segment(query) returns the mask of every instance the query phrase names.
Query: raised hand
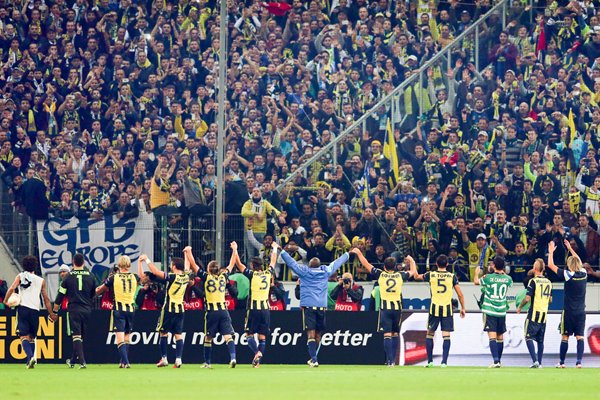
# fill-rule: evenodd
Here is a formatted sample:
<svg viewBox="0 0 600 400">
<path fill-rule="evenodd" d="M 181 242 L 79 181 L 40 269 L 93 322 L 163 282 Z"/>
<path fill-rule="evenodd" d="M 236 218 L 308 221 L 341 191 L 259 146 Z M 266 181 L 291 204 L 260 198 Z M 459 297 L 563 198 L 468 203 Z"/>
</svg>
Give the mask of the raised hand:
<svg viewBox="0 0 600 400">
<path fill-rule="evenodd" d="M 238 248 L 238 246 L 236 242 L 234 240 L 230 245 L 231 249 L 235 252 L 237 252 Z"/>
<path fill-rule="evenodd" d="M 548 252 L 552 254 L 556 249 L 556 245 L 554 241 L 550 241 L 548 245 Z M 570 247 L 570 244 L 569 245 Z"/>
<path fill-rule="evenodd" d="M 148 258 L 146 254 L 141 254 L 138 259 L 138 261 L 143 262 L 148 260 Z"/>
</svg>

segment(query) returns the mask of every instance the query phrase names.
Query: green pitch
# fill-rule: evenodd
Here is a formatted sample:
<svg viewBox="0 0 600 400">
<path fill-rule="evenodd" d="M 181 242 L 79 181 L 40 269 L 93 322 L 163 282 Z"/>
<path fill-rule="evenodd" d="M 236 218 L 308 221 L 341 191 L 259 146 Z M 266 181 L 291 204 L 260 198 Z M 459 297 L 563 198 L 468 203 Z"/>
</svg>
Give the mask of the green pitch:
<svg viewBox="0 0 600 400">
<path fill-rule="evenodd" d="M 479 400 L 514 399 L 595 398 L 600 390 L 597 369 L 574 369 L 558 370 L 554 368 L 531 370 L 524 368 L 509 368 L 495 369 L 454 367 L 427 369 L 420 367 L 405 367 L 343 366 L 323 365 L 316 369 L 310 369 L 306 366 L 287 366 L 263 365 L 259 370 L 243 364 L 232 370 L 224 365 L 215 365 L 213 370 L 202 370 L 199 365 L 185 365 L 180 369 L 159 369 L 150 365 L 135 365 L 129 370 L 121 370 L 112 365 L 89 365 L 87 370 L 69 369 L 61 365 L 39 365 L 33 370 L 26 370 L 23 365 L 0 365 L 0 391 L 2 399 L 85 399 L 161 399 L 170 400 L 192 398 L 237 400 L 242 399 L 322 399 L 335 400 L 358 399 L 365 400 L 406 398 L 411 399 L 475 399 Z"/>
</svg>

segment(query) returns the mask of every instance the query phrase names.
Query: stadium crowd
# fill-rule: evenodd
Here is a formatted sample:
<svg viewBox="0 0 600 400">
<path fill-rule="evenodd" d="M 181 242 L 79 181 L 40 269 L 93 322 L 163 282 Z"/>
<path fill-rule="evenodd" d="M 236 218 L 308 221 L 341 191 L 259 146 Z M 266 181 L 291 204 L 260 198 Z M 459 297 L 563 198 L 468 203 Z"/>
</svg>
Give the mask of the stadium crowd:
<svg viewBox="0 0 600 400">
<path fill-rule="evenodd" d="M 462 282 L 472 280 L 476 266 L 491 260 L 496 254 L 506 256 L 513 280 L 524 281 L 536 256 L 544 258 L 549 241 L 557 242 L 556 264 L 563 264 L 567 254 L 561 240 L 566 237 L 590 269 L 599 265 L 600 177 L 598 170 L 600 139 L 600 22 L 597 15 L 598 1 L 538 1 L 532 11 L 517 1 L 509 11 L 506 31 L 492 21 L 480 29 L 480 58 L 475 60 L 472 36 L 451 54 L 451 70 L 427 69 L 422 105 L 414 94 L 399 101 L 405 117 L 392 128 L 396 146 L 393 156 L 383 150 L 388 143 L 386 109 L 367 120 L 367 131 L 358 131 L 343 139 L 336 160 L 323 159 L 279 192 L 276 185 L 442 49 L 493 6 L 489 0 L 410 2 L 384 0 L 292 1 L 277 3 L 229 0 L 227 77 L 225 183 L 217 182 L 215 174 L 219 12 L 217 1 L 0 0 L 0 159 L 5 171 L 1 178 L 11 194 L 14 210 L 39 220 L 54 216 L 98 219 L 113 214 L 121 218 L 132 218 L 148 212 L 184 228 L 187 220 L 212 214 L 216 185 L 225 184 L 226 212 L 244 219 L 246 256 L 259 254 L 268 264 L 270 241 L 277 240 L 298 260 L 315 257 L 328 262 L 357 245 L 376 266 L 391 254 L 401 263 L 409 253 L 418 261 L 420 273 L 434 267 L 437 254 L 449 254 L 451 267 Z M 339 270 L 357 281 L 370 279 L 353 257 Z M 277 279 L 290 280 L 293 274 L 281 263 Z M 485 68 L 480 74 L 475 67 L 477 60 Z"/>
</svg>

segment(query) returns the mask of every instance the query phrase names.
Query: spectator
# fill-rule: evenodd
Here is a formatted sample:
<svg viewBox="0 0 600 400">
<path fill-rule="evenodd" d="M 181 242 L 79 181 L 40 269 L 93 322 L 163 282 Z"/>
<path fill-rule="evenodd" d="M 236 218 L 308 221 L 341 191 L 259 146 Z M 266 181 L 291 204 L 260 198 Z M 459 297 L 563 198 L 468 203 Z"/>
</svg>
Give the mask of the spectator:
<svg viewBox="0 0 600 400">
<path fill-rule="evenodd" d="M 362 303 L 364 288 L 353 281 L 352 273 L 344 273 L 338 280 L 338 284 L 330 293 L 331 298 L 335 299 L 335 310 L 340 311 L 360 311 Z"/>
</svg>

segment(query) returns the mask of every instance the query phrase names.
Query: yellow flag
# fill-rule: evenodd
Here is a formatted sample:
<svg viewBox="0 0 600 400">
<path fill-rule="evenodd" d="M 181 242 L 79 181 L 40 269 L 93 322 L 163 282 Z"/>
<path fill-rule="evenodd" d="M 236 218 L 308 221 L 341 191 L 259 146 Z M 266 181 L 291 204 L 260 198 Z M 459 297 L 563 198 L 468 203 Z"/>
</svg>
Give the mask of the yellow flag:
<svg viewBox="0 0 600 400">
<path fill-rule="evenodd" d="M 399 162 L 397 153 L 397 149 L 393 130 L 391 125 L 391 121 L 388 117 L 386 139 L 383 148 L 383 153 L 384 157 L 390 161 L 390 167 L 391 173 L 389 179 L 390 186 L 393 188 L 397 183 L 399 179 Z"/>
<path fill-rule="evenodd" d="M 573 112 L 572 107 L 569 112 L 568 119 L 568 125 L 570 129 L 570 138 L 569 143 L 572 144 L 575 139 L 577 135 L 577 133 L 575 125 Z"/>
</svg>

